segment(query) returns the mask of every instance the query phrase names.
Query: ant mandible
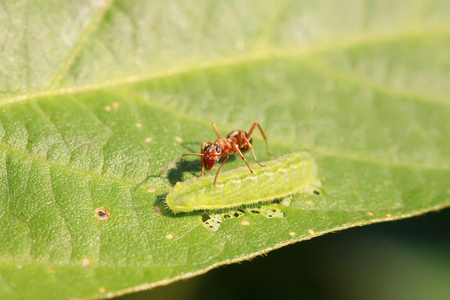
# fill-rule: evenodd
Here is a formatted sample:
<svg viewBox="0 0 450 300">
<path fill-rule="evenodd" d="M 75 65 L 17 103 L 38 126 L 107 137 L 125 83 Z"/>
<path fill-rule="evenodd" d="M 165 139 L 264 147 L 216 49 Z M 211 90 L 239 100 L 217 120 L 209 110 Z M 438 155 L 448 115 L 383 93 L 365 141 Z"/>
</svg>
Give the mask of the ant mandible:
<svg viewBox="0 0 450 300">
<path fill-rule="evenodd" d="M 255 128 L 257 127 L 265 141 L 267 151 L 269 154 L 267 139 L 262 129 L 258 123 L 254 122 L 248 133 L 240 130 L 235 130 L 229 133 L 226 139 L 221 137 L 214 122 L 212 126 L 218 138 L 214 143 L 208 142 L 201 143 L 201 153 L 191 153 L 183 154 L 163 169 L 158 175 L 159 176 L 172 167 L 184 156 L 193 155 L 201 156 L 202 172 L 198 177 L 199 177 L 205 174 L 205 169 L 209 170 L 213 167 L 215 163 L 219 161 L 220 157 L 227 157 L 220 166 L 214 178 L 214 185 L 215 185 L 219 172 L 231 155 L 229 154 L 238 153 L 242 160 L 243 160 L 252 174 L 253 172 L 242 153 L 251 150 L 256 163 L 261 166 L 266 166 L 259 163 L 254 152 L 252 145 L 252 135 Z"/>
</svg>

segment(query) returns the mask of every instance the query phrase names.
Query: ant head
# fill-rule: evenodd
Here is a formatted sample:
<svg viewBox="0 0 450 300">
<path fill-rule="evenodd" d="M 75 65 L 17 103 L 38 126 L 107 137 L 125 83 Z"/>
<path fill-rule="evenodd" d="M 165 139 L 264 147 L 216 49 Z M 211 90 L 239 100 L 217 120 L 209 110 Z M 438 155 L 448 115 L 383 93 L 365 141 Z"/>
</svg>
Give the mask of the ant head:
<svg viewBox="0 0 450 300">
<path fill-rule="evenodd" d="M 207 170 L 211 169 L 214 165 L 220 158 L 222 153 L 222 148 L 216 144 L 208 143 L 203 143 L 202 146 L 202 152 L 204 155 L 202 159 L 204 165 Z"/>
</svg>

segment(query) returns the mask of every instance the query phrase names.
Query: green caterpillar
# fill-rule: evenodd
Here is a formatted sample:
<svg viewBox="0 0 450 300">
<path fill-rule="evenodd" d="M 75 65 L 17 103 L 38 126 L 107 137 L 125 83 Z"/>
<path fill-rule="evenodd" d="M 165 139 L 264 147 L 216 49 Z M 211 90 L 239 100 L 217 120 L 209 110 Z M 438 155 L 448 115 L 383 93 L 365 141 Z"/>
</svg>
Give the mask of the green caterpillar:
<svg viewBox="0 0 450 300">
<path fill-rule="evenodd" d="M 199 210 L 213 210 L 229 208 L 258 203 L 284 197 L 295 193 L 318 194 L 322 193 L 321 188 L 321 183 L 317 176 L 317 166 L 313 158 L 309 153 L 302 152 L 286 155 L 278 159 L 266 162 L 264 167 L 252 165 L 254 173 L 250 173 L 247 167 L 243 167 L 223 173 L 219 176 L 215 186 L 213 182 L 215 176 L 205 176 L 199 179 L 195 178 L 184 182 L 178 182 L 167 196 L 166 202 L 170 209 L 175 213 Z"/>
</svg>

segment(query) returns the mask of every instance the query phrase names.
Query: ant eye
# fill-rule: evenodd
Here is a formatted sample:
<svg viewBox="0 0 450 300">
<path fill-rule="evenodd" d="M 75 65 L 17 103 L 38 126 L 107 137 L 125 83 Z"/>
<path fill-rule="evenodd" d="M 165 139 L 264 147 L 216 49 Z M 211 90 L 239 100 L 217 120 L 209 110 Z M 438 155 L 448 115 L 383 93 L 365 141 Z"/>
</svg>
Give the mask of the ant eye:
<svg viewBox="0 0 450 300">
<path fill-rule="evenodd" d="M 216 147 L 216 153 L 220 153 L 221 152 L 221 148 L 220 147 Z"/>
</svg>

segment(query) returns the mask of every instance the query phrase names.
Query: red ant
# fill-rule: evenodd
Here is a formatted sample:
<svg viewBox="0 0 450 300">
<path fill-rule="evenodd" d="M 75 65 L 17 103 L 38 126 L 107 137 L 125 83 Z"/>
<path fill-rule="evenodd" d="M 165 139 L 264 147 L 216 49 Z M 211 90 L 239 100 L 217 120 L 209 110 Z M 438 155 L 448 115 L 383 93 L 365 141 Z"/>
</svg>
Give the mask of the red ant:
<svg viewBox="0 0 450 300">
<path fill-rule="evenodd" d="M 214 178 L 214 185 L 215 185 L 218 175 L 222 167 L 233 153 L 238 153 L 249 169 L 252 174 L 253 172 L 242 153 L 251 150 L 253 154 L 256 163 L 261 166 L 266 166 L 259 163 L 256 158 L 252 145 L 252 134 L 256 126 L 257 126 L 261 134 L 265 141 L 268 154 L 269 152 L 268 145 L 266 137 L 262 129 L 258 123 L 254 122 L 248 133 L 240 130 L 235 130 L 229 133 L 226 139 L 221 137 L 214 122 L 212 126 L 218 138 L 214 143 L 208 142 L 201 143 L 201 153 L 190 153 L 182 155 L 167 166 L 157 175 L 160 176 L 166 171 L 172 167 L 184 156 L 193 155 L 201 156 L 202 172 L 198 177 L 199 177 L 205 174 L 205 169 L 209 170 L 213 167 L 215 163 L 219 161 L 220 157 L 227 157 L 220 166 Z"/>
</svg>

